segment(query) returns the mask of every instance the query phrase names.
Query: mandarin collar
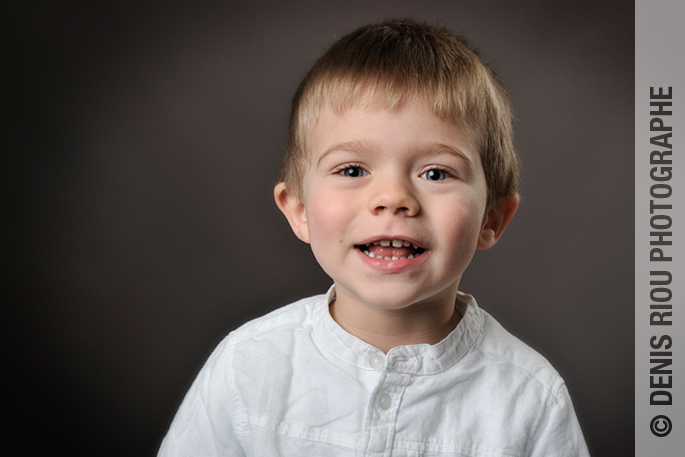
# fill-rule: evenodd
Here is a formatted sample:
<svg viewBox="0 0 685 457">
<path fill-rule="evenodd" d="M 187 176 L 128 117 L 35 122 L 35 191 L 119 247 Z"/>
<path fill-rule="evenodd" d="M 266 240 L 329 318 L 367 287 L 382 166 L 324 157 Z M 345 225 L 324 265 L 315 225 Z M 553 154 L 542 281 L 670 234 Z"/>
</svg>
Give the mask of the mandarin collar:
<svg viewBox="0 0 685 457">
<path fill-rule="evenodd" d="M 393 348 L 386 354 L 344 330 L 330 315 L 329 305 L 335 298 L 335 290 L 333 285 L 326 295 L 322 295 L 315 311 L 314 333 L 321 343 L 338 359 L 365 370 L 375 370 L 368 364 L 372 357 L 382 357 L 388 370 L 417 375 L 427 375 L 442 372 L 455 364 L 468 352 L 482 332 L 483 324 L 483 314 L 472 296 L 459 292 L 455 306 L 461 311 L 462 317 L 456 328 L 441 341 L 434 345 L 424 344 L 406 345 Z"/>
</svg>

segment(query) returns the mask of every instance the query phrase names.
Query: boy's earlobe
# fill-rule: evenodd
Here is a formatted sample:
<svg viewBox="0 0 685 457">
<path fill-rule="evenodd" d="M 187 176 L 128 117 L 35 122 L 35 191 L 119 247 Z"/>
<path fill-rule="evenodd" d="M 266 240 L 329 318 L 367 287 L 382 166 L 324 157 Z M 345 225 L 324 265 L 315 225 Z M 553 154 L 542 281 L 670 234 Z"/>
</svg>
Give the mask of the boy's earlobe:
<svg viewBox="0 0 685 457">
<path fill-rule="evenodd" d="M 494 246 L 501 237 L 505 229 L 513 217 L 519 205 L 519 196 L 503 198 L 497 201 L 490 207 L 485 216 L 478 243 L 477 248 L 481 250 L 485 250 Z"/>
<path fill-rule="evenodd" d="M 305 243 L 309 243 L 308 227 L 305 208 L 304 204 L 299 197 L 290 193 L 283 182 L 276 184 L 274 191 L 274 196 L 276 204 L 281 211 L 285 216 L 291 228 L 296 236 Z"/>
</svg>

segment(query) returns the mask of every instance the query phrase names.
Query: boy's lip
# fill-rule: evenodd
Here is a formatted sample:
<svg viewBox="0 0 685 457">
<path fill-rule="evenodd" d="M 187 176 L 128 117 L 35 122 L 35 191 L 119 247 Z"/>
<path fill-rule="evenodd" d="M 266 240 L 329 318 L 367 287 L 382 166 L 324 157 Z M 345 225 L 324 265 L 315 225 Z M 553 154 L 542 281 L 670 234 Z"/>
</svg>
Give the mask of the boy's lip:
<svg viewBox="0 0 685 457">
<path fill-rule="evenodd" d="M 400 235 L 382 235 L 369 238 L 360 243 L 355 245 L 355 249 L 360 253 L 366 262 L 376 269 L 388 272 L 396 272 L 401 271 L 415 264 L 420 259 L 425 258 L 427 249 L 424 242 L 420 241 L 413 237 Z"/>
</svg>

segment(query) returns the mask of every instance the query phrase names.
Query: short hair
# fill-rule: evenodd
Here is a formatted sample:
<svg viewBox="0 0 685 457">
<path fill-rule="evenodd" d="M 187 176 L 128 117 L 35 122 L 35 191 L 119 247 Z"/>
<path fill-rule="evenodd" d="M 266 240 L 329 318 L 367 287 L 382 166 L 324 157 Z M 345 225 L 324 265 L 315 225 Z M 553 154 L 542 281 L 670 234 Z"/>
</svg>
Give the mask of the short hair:
<svg viewBox="0 0 685 457">
<path fill-rule="evenodd" d="M 327 106 L 340 114 L 362 99 L 391 110 L 407 97 L 423 97 L 438 116 L 460 122 L 465 127 L 473 145 L 478 149 L 485 174 L 489 205 L 503 197 L 517 196 L 518 172 L 518 159 L 513 142 L 512 115 L 508 94 L 502 82 L 491 68 L 481 60 L 480 53 L 461 36 L 444 27 L 405 19 L 364 26 L 344 36 L 332 44 L 304 77 L 292 101 L 288 143 L 283 165 L 278 178 L 291 193 L 302 199 L 303 183 L 309 162 L 308 137 L 323 107 Z"/>
</svg>

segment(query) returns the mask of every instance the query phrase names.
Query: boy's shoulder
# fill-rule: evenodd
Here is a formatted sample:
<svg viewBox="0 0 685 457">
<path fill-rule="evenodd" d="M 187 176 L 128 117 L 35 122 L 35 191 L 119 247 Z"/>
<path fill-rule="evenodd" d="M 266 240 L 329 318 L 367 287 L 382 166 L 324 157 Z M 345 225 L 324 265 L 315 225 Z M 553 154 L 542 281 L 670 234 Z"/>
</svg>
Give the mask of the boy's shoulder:
<svg viewBox="0 0 685 457">
<path fill-rule="evenodd" d="M 222 343 L 227 346 L 240 346 L 272 342 L 285 346 L 294 335 L 299 335 L 314 326 L 328 298 L 328 294 L 321 294 L 300 299 L 247 322 L 231 332 Z"/>
<path fill-rule="evenodd" d="M 472 307 L 476 308 L 482 322 L 482 330 L 481 337 L 476 340 L 473 349 L 486 364 L 493 368 L 507 367 L 507 371 L 518 372 L 521 376 L 526 376 L 538 383 L 544 389 L 550 391 L 553 396 L 557 396 L 564 385 L 564 381 L 558 372 L 544 356 L 504 328 L 491 314 L 479 307 L 473 299 Z"/>
<path fill-rule="evenodd" d="M 327 301 L 327 294 L 320 294 L 299 299 L 293 302 L 275 309 L 268 313 L 247 322 L 236 329 L 232 333 L 238 336 L 246 336 L 251 334 L 274 330 L 283 327 L 289 327 L 293 325 L 300 326 L 307 326 L 312 324 L 313 313 Z"/>
</svg>

